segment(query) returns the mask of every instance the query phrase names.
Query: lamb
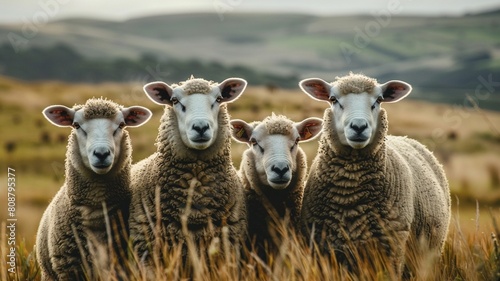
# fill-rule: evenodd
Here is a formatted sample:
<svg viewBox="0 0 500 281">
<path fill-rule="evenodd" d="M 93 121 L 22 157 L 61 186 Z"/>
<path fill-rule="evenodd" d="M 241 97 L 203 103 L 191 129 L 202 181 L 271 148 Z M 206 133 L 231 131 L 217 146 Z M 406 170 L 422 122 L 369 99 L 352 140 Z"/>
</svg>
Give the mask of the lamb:
<svg viewBox="0 0 500 281">
<path fill-rule="evenodd" d="M 242 120 L 231 120 L 233 138 L 239 142 L 246 143 L 250 146 L 243 154 L 239 174 L 245 188 L 248 218 L 248 229 L 249 237 L 254 239 L 258 250 L 279 245 L 279 238 L 276 233 L 271 233 L 276 227 L 275 223 L 282 221 L 288 216 L 293 227 L 297 227 L 301 209 L 303 192 L 307 173 L 307 164 L 305 152 L 299 147 L 299 142 L 312 140 L 321 132 L 322 120 L 318 118 L 309 118 L 297 123 L 282 115 L 273 114 L 260 122 L 253 122 L 249 124 Z"/>
<path fill-rule="evenodd" d="M 42 280 L 82 280 L 86 278 L 93 280 L 99 277 L 102 270 L 106 271 L 113 257 L 121 255 L 126 247 L 127 222 L 129 214 L 130 190 L 131 145 L 128 132 L 123 129 L 127 126 L 138 127 L 148 121 L 152 114 L 147 108 L 136 106 L 125 108 L 109 100 L 98 98 L 88 99 L 84 105 L 76 105 L 72 108 L 60 105 L 48 106 L 43 112 L 44 116 L 53 124 L 60 127 L 73 127 L 67 147 L 65 169 L 65 182 L 44 212 L 38 230 L 36 244 L 36 252 L 41 270 Z M 107 252 L 110 248 L 114 252 Z"/>
<path fill-rule="evenodd" d="M 144 86 L 145 93 L 154 102 L 166 107 L 160 122 L 159 132 L 156 140 L 157 152 L 133 166 L 131 217 L 130 222 L 132 243 L 135 251 L 144 262 L 147 276 L 151 277 L 153 267 L 151 250 L 159 245 L 183 245 L 183 258 L 187 257 L 186 245 L 192 240 L 197 247 L 206 245 L 215 239 L 222 239 L 221 234 L 226 228 L 231 245 L 238 245 L 246 234 L 246 208 L 244 200 L 242 184 L 232 163 L 231 152 L 231 139 L 227 103 L 235 101 L 244 91 L 247 84 L 245 80 L 237 78 L 229 78 L 220 83 L 193 77 L 178 84 L 169 85 L 163 82 L 152 82 Z"/>
<path fill-rule="evenodd" d="M 313 162 L 305 189 L 301 217 L 302 228 L 307 237 L 311 237 L 326 252 L 333 248 L 338 260 L 347 262 L 351 259 L 351 267 L 355 269 L 352 260 L 352 255 L 369 258 L 364 250 L 368 244 L 375 245 L 379 249 L 383 249 L 395 273 L 401 277 L 405 253 L 410 254 L 412 250 L 426 248 L 416 244 L 423 241 L 428 249 L 427 253 L 441 253 L 447 235 L 450 218 L 450 195 L 448 183 L 442 167 L 430 151 L 417 141 L 404 137 L 387 135 L 388 123 L 386 111 L 380 107 L 382 102 L 396 102 L 407 96 L 412 89 L 410 85 L 402 81 L 393 80 L 379 85 L 376 80 L 363 75 L 351 73 L 330 83 L 317 78 L 305 79 L 300 82 L 300 88 L 314 99 L 328 102 L 332 105 L 324 113 L 323 135 L 320 140 L 318 152 Z M 418 255 L 425 255 L 423 251 Z"/>
</svg>

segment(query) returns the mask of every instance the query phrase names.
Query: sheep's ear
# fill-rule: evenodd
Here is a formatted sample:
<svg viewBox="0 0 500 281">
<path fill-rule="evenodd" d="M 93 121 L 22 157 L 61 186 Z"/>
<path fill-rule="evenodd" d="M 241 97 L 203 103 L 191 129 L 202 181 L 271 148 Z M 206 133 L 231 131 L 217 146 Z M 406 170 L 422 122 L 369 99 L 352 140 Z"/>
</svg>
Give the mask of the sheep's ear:
<svg viewBox="0 0 500 281">
<path fill-rule="evenodd" d="M 380 85 L 380 86 L 382 90 L 384 100 L 383 101 L 383 102 L 390 103 L 396 102 L 403 99 L 404 98 L 408 95 L 409 95 L 412 89 L 411 85 L 405 82 L 397 80 L 392 80 Z"/>
<path fill-rule="evenodd" d="M 173 90 L 169 85 L 163 82 L 159 81 L 155 82 L 153 82 L 146 84 L 143 88 L 144 91 L 149 98 L 154 102 L 161 105 L 172 105 L 171 98 L 172 98 Z"/>
<path fill-rule="evenodd" d="M 323 120 L 319 118 L 312 117 L 306 119 L 301 122 L 297 123 L 295 123 L 295 127 L 299 133 L 300 137 L 300 138 L 299 142 L 312 140 L 318 136 L 322 130 Z"/>
<path fill-rule="evenodd" d="M 75 112 L 76 111 L 72 109 L 62 105 L 54 105 L 46 108 L 42 112 L 46 119 L 50 121 L 53 124 L 59 127 L 72 127 Z"/>
<path fill-rule="evenodd" d="M 141 126 L 151 119 L 152 113 L 149 109 L 139 106 L 131 106 L 133 107 L 123 108 L 122 111 L 123 115 L 126 126 L 133 127 L 137 127 Z"/>
<path fill-rule="evenodd" d="M 310 79 L 305 79 L 299 82 L 299 86 L 303 92 L 304 92 L 313 98 L 317 100 L 324 101 L 329 101 L 330 94 L 331 90 L 331 85 L 327 82 L 319 78 L 308 78 Z"/>
<path fill-rule="evenodd" d="M 244 79 L 238 78 L 228 78 L 219 84 L 219 86 L 222 98 L 223 98 L 222 102 L 231 102 L 237 99 L 243 92 L 246 89 L 247 83 Z"/>
<path fill-rule="evenodd" d="M 242 120 L 236 119 L 230 121 L 231 129 L 231 134 L 233 138 L 234 139 L 239 142 L 246 143 L 250 143 L 250 139 L 253 131 L 253 126 L 250 125 L 244 121 Z"/>
</svg>

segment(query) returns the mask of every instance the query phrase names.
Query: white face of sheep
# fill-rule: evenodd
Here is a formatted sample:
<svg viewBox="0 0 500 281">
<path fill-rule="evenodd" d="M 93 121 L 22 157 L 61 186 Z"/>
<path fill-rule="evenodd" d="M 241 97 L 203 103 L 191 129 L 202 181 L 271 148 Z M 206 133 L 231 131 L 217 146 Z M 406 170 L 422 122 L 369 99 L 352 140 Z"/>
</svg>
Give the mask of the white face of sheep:
<svg viewBox="0 0 500 281">
<path fill-rule="evenodd" d="M 292 130 L 286 134 L 270 134 L 263 123 L 259 123 L 249 124 L 242 120 L 231 120 L 233 138 L 240 142 L 247 143 L 251 148 L 255 161 L 255 167 L 261 183 L 270 186 L 275 189 L 285 189 L 290 183 L 294 171 L 296 171 L 296 160 L 298 144 L 300 142 L 311 140 L 317 136 L 321 131 L 323 120 L 316 118 L 308 118 L 301 122 L 293 124 Z"/>
<path fill-rule="evenodd" d="M 116 162 L 120 154 L 121 142 L 123 135 L 123 129 L 127 126 L 132 127 L 136 127 L 140 126 L 149 120 L 152 114 L 147 108 L 136 106 L 122 109 L 117 115 L 112 118 L 102 118 L 88 119 L 84 118 L 82 109 L 76 110 L 60 105 L 54 105 L 46 108 L 43 112 L 44 116 L 53 124 L 60 127 L 72 127 L 78 143 L 80 155 L 84 166 L 98 174 L 104 174 L 108 173 Z"/>
<path fill-rule="evenodd" d="M 383 84 L 378 84 L 374 89 L 372 93 L 360 93 L 340 94 L 334 83 L 330 84 L 323 80 L 318 78 L 304 79 L 299 84 L 300 88 L 314 99 L 329 102 L 333 112 L 336 127 L 331 129 L 336 130 L 342 144 L 350 146 L 355 149 L 362 149 L 372 142 L 374 136 L 377 129 L 380 106 L 382 102 L 392 103 L 400 100 L 407 96 L 411 91 L 411 86 L 403 81 L 392 80 Z"/>
<path fill-rule="evenodd" d="M 158 104 L 172 106 L 177 117 L 179 133 L 184 144 L 191 149 L 203 150 L 211 146 L 216 140 L 218 132 L 218 116 L 221 103 L 234 102 L 245 89 L 247 84 L 245 80 L 237 78 L 229 78 L 217 85 L 212 85 L 210 93 L 194 93 L 186 94 L 181 87 L 174 88 L 163 82 L 155 82 L 149 83 L 144 86 L 144 91 L 152 101 Z"/>
</svg>

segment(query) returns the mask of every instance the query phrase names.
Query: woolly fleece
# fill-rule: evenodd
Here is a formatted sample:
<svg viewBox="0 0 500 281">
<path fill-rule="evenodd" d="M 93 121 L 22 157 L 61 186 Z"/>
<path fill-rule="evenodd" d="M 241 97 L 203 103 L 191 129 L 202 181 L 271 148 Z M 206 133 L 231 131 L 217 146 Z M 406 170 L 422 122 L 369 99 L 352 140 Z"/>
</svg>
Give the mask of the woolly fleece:
<svg viewBox="0 0 500 281">
<path fill-rule="evenodd" d="M 155 236 L 156 221 L 161 221 L 159 237 L 170 246 L 180 243 L 185 243 L 186 238 L 182 230 L 181 217 L 185 212 L 188 201 L 190 186 L 194 186 L 190 211 L 187 221 L 187 228 L 195 243 L 208 245 L 215 237 L 221 238 L 222 228 L 227 227 L 230 242 L 239 244 L 246 234 L 246 209 L 242 185 L 232 164 L 230 147 L 231 141 L 229 126 L 229 117 L 226 104 L 222 104 L 218 116 L 219 128 L 217 138 L 214 144 L 204 150 L 193 150 L 185 146 L 181 139 L 173 107 L 167 106 L 160 122 L 159 133 L 156 140 L 157 152 L 133 166 L 131 217 L 130 224 L 133 246 L 141 258 L 151 250 L 152 245 L 162 245 Z M 158 199 L 155 194 L 160 194 Z M 160 202 L 158 207 L 156 201 Z"/>
<path fill-rule="evenodd" d="M 255 167 L 256 160 L 251 148 L 247 149 L 243 154 L 239 172 L 241 178 L 245 189 L 248 212 L 248 231 L 250 239 L 254 237 L 258 244 L 270 243 L 276 235 L 270 234 L 270 229 L 273 229 L 273 224 L 278 220 L 283 220 L 287 212 L 289 213 L 291 226 L 298 228 L 304 187 L 307 174 L 307 160 L 304 151 L 298 146 L 295 168 L 292 174 L 292 179 L 289 185 L 285 189 L 279 190 L 273 188 L 266 183 L 261 183 Z M 265 118 L 262 122 L 268 131 L 268 134 L 278 134 L 287 135 L 291 133 L 294 128 L 294 123 L 284 115 L 273 115 Z M 261 122 L 253 122 L 252 125 L 255 128 Z"/>
<path fill-rule="evenodd" d="M 210 93 L 212 90 L 212 86 L 215 85 L 215 82 L 206 80 L 201 78 L 194 78 L 192 75 L 191 78 L 185 81 L 178 84 L 174 84 L 173 83 L 172 88 L 178 88 L 178 87 L 182 88 L 183 92 L 188 95 L 190 95 L 196 93 Z"/>
<path fill-rule="evenodd" d="M 419 143 L 406 137 L 386 136 L 388 125 L 385 109 L 381 109 L 379 116 L 379 125 L 373 142 L 363 149 L 357 150 L 347 146 L 341 145 L 335 130 L 333 114 L 332 109 L 326 109 L 324 116 L 324 131 L 319 143 L 318 153 L 313 162 L 304 193 L 304 198 L 301 216 L 303 230 L 307 238 L 311 237 L 309 231 L 314 230 L 313 238 L 324 252 L 334 249 L 337 259 L 345 262 L 352 257 L 350 253 L 357 252 L 363 257 L 363 245 L 373 243 L 385 251 L 392 262 L 397 273 L 401 273 L 406 248 L 414 246 L 408 241 L 419 241 L 422 237 L 428 244 L 429 248 L 438 252 L 442 250 L 447 233 L 450 219 L 450 196 L 448 184 L 441 166 L 431 152 Z"/>
<path fill-rule="evenodd" d="M 93 98 L 88 100 L 83 106 L 79 105 L 75 105 L 74 109 L 83 109 L 85 119 L 106 118 L 112 118 L 116 116 L 120 111 L 124 107 L 117 104 L 110 100 L 102 98 Z"/>
<path fill-rule="evenodd" d="M 342 77 L 336 77 L 336 81 L 332 84 L 337 87 L 341 95 L 345 95 L 353 93 L 355 94 L 360 93 L 372 93 L 377 84 L 377 80 L 373 78 L 368 77 L 362 74 L 355 74 L 351 72 L 347 75 Z"/>
<path fill-rule="evenodd" d="M 271 134 L 276 134 L 287 135 L 291 133 L 294 127 L 294 123 L 284 115 L 276 115 L 273 113 L 272 115 L 265 118 L 262 122 L 265 127 L 266 127 L 268 134 L 273 135 Z M 254 127 L 258 125 L 259 124 L 251 124 L 255 126 Z"/>
<path fill-rule="evenodd" d="M 129 205 L 131 194 L 129 189 L 131 158 L 131 146 L 128 132 L 124 130 L 121 145 L 121 152 L 118 160 L 107 174 L 99 175 L 85 167 L 80 156 L 75 129 L 73 129 L 68 141 L 65 166 L 65 182 L 44 212 L 37 234 L 36 251 L 42 273 L 42 280 L 83 280 L 85 275 L 92 279 L 98 278 L 93 273 L 95 268 L 105 268 L 110 262 L 107 250 L 109 246 L 105 220 L 105 214 L 107 214 L 112 228 L 112 237 L 123 237 L 122 241 L 113 240 L 111 247 L 115 253 L 120 254 L 126 249 L 127 242 L 123 235 L 123 230 L 127 228 Z M 75 106 L 74 108 L 82 108 L 88 112 L 93 112 L 92 116 L 105 116 L 119 110 L 119 106 L 110 101 L 99 99 L 92 99 L 83 106 Z M 83 273 L 83 263 L 88 263 L 91 271 L 89 276 Z M 105 202 L 107 213 L 102 209 Z"/>
</svg>

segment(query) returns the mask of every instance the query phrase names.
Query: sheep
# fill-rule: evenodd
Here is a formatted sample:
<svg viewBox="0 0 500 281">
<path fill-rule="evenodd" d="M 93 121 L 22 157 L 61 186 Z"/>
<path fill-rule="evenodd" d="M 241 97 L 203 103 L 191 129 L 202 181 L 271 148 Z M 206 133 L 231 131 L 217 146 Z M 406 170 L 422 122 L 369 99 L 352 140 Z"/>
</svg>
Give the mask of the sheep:
<svg viewBox="0 0 500 281">
<path fill-rule="evenodd" d="M 214 240 L 224 241 L 222 233 L 225 228 L 231 245 L 238 245 L 246 234 L 246 212 L 242 184 L 232 163 L 231 152 L 231 139 L 227 103 L 235 101 L 244 91 L 247 84 L 245 80 L 238 78 L 229 78 L 220 83 L 193 77 L 178 84 L 169 85 L 163 82 L 152 82 L 144 86 L 145 93 L 153 102 L 165 106 L 156 141 L 157 151 L 149 157 L 132 166 L 132 198 L 130 224 L 132 241 L 135 252 L 141 259 L 146 269 L 147 276 L 151 277 L 153 267 L 151 250 L 159 245 L 173 246 L 182 244 L 183 258 L 187 257 L 187 245 L 191 240 L 198 249 Z"/>
<path fill-rule="evenodd" d="M 239 172 L 246 194 L 248 225 L 248 231 L 250 239 L 255 239 L 258 249 L 264 249 L 266 245 L 273 249 L 273 244 L 280 244 L 276 233 L 271 233 L 275 227 L 275 223 L 283 220 L 288 215 L 291 223 L 294 228 L 298 226 L 304 186 L 307 173 L 307 161 L 305 153 L 299 146 L 299 142 L 313 140 L 321 131 L 323 119 L 315 118 L 309 118 L 297 123 L 282 115 L 273 114 L 260 122 L 253 122 L 249 124 L 242 120 L 231 120 L 233 140 L 244 143 L 250 146 L 243 154 Z"/>
<path fill-rule="evenodd" d="M 41 270 L 42 280 L 70 280 L 97 279 L 100 272 L 105 272 L 111 262 L 112 255 L 119 256 L 126 249 L 127 237 L 123 233 L 128 231 L 126 223 L 129 215 L 130 190 L 131 146 L 128 132 L 123 129 L 127 127 L 137 127 L 148 121 L 152 114 L 148 109 L 138 106 L 125 108 L 109 100 L 98 98 L 91 98 L 83 105 L 75 105 L 72 109 L 62 105 L 53 105 L 44 109 L 43 114 L 52 124 L 61 127 L 73 127 L 67 146 L 65 168 L 65 182 L 48 206 L 43 215 L 38 229 L 36 243 L 36 252 Z M 107 250 L 113 248 L 113 253 Z"/>
<path fill-rule="evenodd" d="M 408 95 L 412 89 L 410 85 L 402 81 L 393 80 L 379 85 L 376 80 L 361 74 L 350 74 L 330 83 L 318 78 L 304 79 L 299 84 L 300 88 L 313 99 L 329 102 L 331 106 L 324 112 L 323 134 L 319 142 L 318 152 L 312 163 L 309 177 L 305 187 L 301 220 L 302 229 L 307 237 L 312 237 L 324 252 L 333 249 L 338 260 L 349 264 L 348 260 L 357 254 L 361 257 L 370 258 L 365 250 L 368 244 L 381 248 L 395 274 L 401 277 L 405 253 L 411 254 L 413 249 L 419 248 L 417 242 L 424 241 L 430 252 L 438 254 L 442 251 L 450 220 L 450 195 L 448 183 L 442 167 L 432 153 L 423 145 L 416 141 L 406 137 L 387 135 L 388 123 L 386 111 L 380 107 L 382 102 L 390 103 L 399 101 Z M 351 269 L 355 267 L 351 259 Z"/>
</svg>

